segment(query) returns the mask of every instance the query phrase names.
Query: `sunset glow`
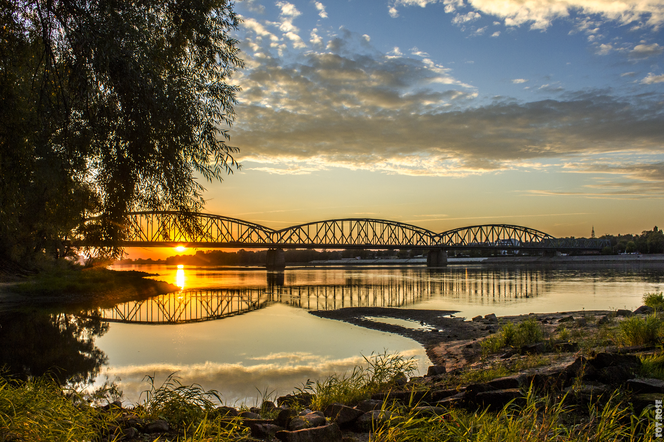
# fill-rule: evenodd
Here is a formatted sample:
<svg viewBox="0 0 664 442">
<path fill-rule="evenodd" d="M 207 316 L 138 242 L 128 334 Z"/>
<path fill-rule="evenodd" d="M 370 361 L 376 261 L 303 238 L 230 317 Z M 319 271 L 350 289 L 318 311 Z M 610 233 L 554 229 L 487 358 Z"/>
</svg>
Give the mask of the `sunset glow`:
<svg viewBox="0 0 664 442">
<path fill-rule="evenodd" d="M 181 245 L 174 247 L 175 251 L 182 253 L 180 252 L 183 252 L 187 250 L 187 248 L 185 246 Z"/>
</svg>

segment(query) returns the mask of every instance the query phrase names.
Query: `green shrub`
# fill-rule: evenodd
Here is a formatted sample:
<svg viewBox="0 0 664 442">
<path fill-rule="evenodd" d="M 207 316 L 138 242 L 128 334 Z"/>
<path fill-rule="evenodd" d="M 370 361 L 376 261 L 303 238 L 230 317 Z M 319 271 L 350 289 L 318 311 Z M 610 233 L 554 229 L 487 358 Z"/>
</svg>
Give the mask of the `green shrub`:
<svg viewBox="0 0 664 442">
<path fill-rule="evenodd" d="M 620 328 L 624 342 L 629 345 L 638 345 L 657 344 L 660 339 L 660 332 L 662 329 L 662 322 L 655 314 L 642 318 L 635 316 L 631 317 L 620 322 Z"/>
<path fill-rule="evenodd" d="M 657 311 L 664 311 L 664 295 L 661 291 L 660 293 L 646 293 L 643 297 L 643 301 L 645 305 L 654 309 Z"/>
<path fill-rule="evenodd" d="M 544 339 L 544 333 L 539 322 L 533 318 L 529 318 L 517 325 L 511 322 L 509 322 L 502 326 L 500 331 L 496 334 L 485 339 L 481 344 L 484 353 L 493 353 L 507 347 L 519 348 L 523 346 L 540 342 Z"/>
</svg>

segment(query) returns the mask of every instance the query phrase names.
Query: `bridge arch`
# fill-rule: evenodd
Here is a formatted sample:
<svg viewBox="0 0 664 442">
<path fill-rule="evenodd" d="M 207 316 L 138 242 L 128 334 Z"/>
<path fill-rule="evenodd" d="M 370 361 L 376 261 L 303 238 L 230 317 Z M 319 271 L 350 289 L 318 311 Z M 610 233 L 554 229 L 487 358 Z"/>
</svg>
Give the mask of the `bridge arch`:
<svg viewBox="0 0 664 442">
<path fill-rule="evenodd" d="M 485 224 L 458 228 L 439 233 L 439 246 L 445 248 L 499 248 L 503 249 L 518 248 L 545 248 L 555 240 L 553 236 L 541 231 L 526 227 L 514 225 L 502 224 Z"/>
<path fill-rule="evenodd" d="M 436 233 L 426 229 L 412 225 L 388 220 L 356 218 L 346 218 L 312 222 L 286 228 L 273 233 L 274 243 L 280 247 L 339 248 L 385 248 L 389 249 L 408 248 L 429 248 L 437 246 L 438 239 Z"/>
<path fill-rule="evenodd" d="M 148 246 L 158 244 L 169 246 L 185 243 L 192 246 L 199 245 L 211 247 L 218 246 L 231 247 L 254 246 L 259 245 L 270 246 L 274 230 L 258 224 L 224 216 L 201 213 L 192 214 L 199 222 L 200 229 L 192 229 L 186 224 L 188 216 L 176 211 L 146 211 L 127 213 L 126 235 L 122 245 L 129 246 Z"/>
</svg>

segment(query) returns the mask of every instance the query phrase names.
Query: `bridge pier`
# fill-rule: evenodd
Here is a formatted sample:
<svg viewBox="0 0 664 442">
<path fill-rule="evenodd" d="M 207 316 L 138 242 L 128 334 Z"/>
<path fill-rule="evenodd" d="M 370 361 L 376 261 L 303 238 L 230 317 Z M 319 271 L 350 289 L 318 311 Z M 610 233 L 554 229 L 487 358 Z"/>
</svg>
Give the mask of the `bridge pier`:
<svg viewBox="0 0 664 442">
<path fill-rule="evenodd" d="M 267 249 L 266 267 L 268 271 L 279 271 L 285 269 L 285 254 L 283 249 Z"/>
<path fill-rule="evenodd" d="M 427 267 L 431 268 L 440 267 L 447 267 L 447 253 L 445 249 L 430 249 L 427 258 Z"/>
</svg>

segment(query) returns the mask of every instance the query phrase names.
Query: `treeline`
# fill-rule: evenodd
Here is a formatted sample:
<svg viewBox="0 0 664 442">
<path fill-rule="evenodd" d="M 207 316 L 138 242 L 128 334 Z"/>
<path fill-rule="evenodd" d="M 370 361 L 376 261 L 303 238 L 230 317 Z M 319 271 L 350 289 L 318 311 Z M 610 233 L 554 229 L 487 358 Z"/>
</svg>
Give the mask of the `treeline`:
<svg viewBox="0 0 664 442">
<path fill-rule="evenodd" d="M 267 251 L 263 250 L 255 251 L 247 251 L 243 249 L 236 252 L 229 252 L 218 250 L 198 251 L 193 255 L 177 255 L 158 260 L 146 259 L 139 259 L 133 260 L 129 259 L 118 261 L 119 264 L 155 264 L 205 266 L 261 266 L 265 265 Z M 413 258 L 417 256 L 422 256 L 422 251 L 414 250 L 370 250 L 348 249 L 346 250 L 323 251 L 313 250 L 284 250 L 284 257 L 287 264 L 307 263 L 313 261 L 352 259 L 378 259 L 401 258 Z"/>
<path fill-rule="evenodd" d="M 611 240 L 611 246 L 603 248 L 602 253 L 605 254 L 635 253 L 649 254 L 664 253 L 664 232 L 656 226 L 650 231 L 643 231 L 640 235 L 636 234 L 614 235 L 604 235 L 600 238 Z"/>
</svg>

